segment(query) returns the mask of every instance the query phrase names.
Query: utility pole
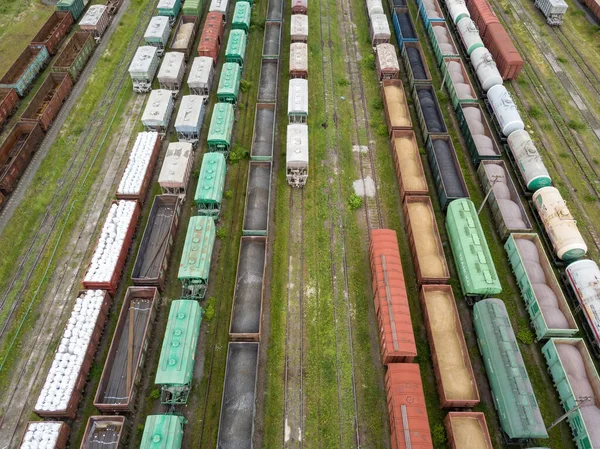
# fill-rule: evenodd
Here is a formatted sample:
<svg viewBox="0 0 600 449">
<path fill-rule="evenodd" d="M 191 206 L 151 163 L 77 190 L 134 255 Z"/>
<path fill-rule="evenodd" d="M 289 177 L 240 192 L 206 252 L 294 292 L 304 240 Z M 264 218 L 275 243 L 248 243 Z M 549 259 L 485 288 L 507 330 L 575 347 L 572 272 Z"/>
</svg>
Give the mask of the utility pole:
<svg viewBox="0 0 600 449">
<path fill-rule="evenodd" d="M 584 404 L 593 399 L 590 397 L 582 397 L 576 400 L 577 404 L 578 402 L 577 406 L 573 408 L 561 416 L 548 427 L 547 430 L 548 432 L 554 427 L 560 423 L 569 416 L 576 411 L 581 408 Z"/>
<path fill-rule="evenodd" d="M 479 216 L 481 212 L 489 197 L 493 190 L 493 187 L 497 181 L 499 181 L 503 176 L 499 175 L 495 175 L 492 180 L 490 187 L 485 196 L 477 212 L 478 217 Z"/>
</svg>

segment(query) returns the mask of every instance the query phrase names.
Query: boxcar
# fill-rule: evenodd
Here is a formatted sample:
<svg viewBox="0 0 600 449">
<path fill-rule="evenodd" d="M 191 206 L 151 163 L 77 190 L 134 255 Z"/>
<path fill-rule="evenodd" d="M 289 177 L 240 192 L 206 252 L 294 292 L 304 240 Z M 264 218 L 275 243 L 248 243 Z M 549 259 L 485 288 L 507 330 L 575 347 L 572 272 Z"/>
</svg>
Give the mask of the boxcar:
<svg viewBox="0 0 600 449">
<path fill-rule="evenodd" d="M 21 176 L 25 171 L 35 152 L 36 152 L 44 137 L 44 133 L 40 125 L 36 123 L 17 122 L 0 147 L 0 192 L 6 195 L 12 192 Z"/>
<path fill-rule="evenodd" d="M 84 3 L 84 0 L 60 0 L 56 6 L 58 11 L 69 11 L 72 15 L 75 22 L 78 20 L 85 8 L 86 3 Z"/>
<path fill-rule="evenodd" d="M 370 232 L 369 256 L 372 280 L 373 297 L 378 324 L 381 356 L 383 365 L 393 363 L 412 362 L 417 355 L 417 350 L 410 311 L 397 238 L 395 231 L 388 229 L 375 229 Z"/>
<path fill-rule="evenodd" d="M 40 72 L 42 72 L 48 63 L 50 56 L 45 46 L 38 48 L 34 48 L 28 45 L 25 49 L 11 66 L 6 73 L 0 80 L 0 88 L 13 88 L 21 98 L 26 96 L 37 78 Z"/>
<path fill-rule="evenodd" d="M 402 49 L 403 45 L 408 42 L 418 42 L 418 37 L 410 12 L 407 7 L 398 7 L 393 10 L 392 17 L 393 26 L 398 46 Z"/>
<path fill-rule="evenodd" d="M 188 225 L 184 247 L 179 267 L 178 278 L 182 284 L 182 298 L 203 299 L 205 295 L 210 273 L 211 260 L 216 236 L 214 220 L 210 217 L 204 216 L 195 216 L 190 218 Z"/>
<path fill-rule="evenodd" d="M 33 421 L 29 421 L 27 426 L 19 447 L 23 448 L 27 447 L 32 448 L 43 447 L 49 449 L 65 449 L 67 444 L 70 432 L 70 428 L 66 423 L 59 421 L 47 421 L 43 422 Z"/>
<path fill-rule="evenodd" d="M 146 418 L 140 449 L 156 449 L 157 443 L 156 439 L 159 435 L 160 448 L 169 449 L 181 449 L 183 437 L 183 425 L 187 422 L 183 416 L 173 415 L 150 415 Z"/>
<path fill-rule="evenodd" d="M 446 135 L 432 136 L 427 140 L 426 150 L 430 164 L 439 201 L 444 211 L 452 201 L 462 198 L 469 198 L 469 192 L 450 136 Z"/>
<path fill-rule="evenodd" d="M 484 160 L 496 160 L 501 158 L 501 153 L 495 140 L 489 123 L 483 110 L 478 103 L 461 103 L 456 110 L 458 120 L 465 143 L 475 165 Z"/>
<path fill-rule="evenodd" d="M 68 33 L 73 23 L 73 16 L 69 12 L 63 11 L 55 11 L 49 18 L 32 40 L 30 45 L 38 50 L 44 47 L 47 49 L 50 55 L 55 55 L 62 41 Z"/>
<path fill-rule="evenodd" d="M 538 340 L 546 339 L 550 337 L 566 337 L 573 336 L 578 332 L 578 328 L 550 263 L 544 251 L 542 244 L 538 235 L 534 234 L 512 233 L 504 246 L 508 256 L 510 265 L 518 285 L 534 328 Z"/>
<path fill-rule="evenodd" d="M 223 152 L 226 156 L 230 149 L 232 133 L 234 121 L 234 109 L 232 104 L 228 103 L 218 103 L 214 106 L 207 138 L 207 144 L 210 151 L 214 151 Z"/>
<path fill-rule="evenodd" d="M 518 51 L 514 45 L 510 37 L 504 28 L 501 23 L 492 23 L 487 26 L 485 34 L 482 37 L 484 43 L 491 53 L 504 80 L 509 80 L 516 79 L 523 67 L 524 62 Z"/>
<path fill-rule="evenodd" d="M 75 82 L 85 67 L 94 49 L 95 45 L 93 37 L 89 33 L 83 32 L 76 32 L 58 55 L 52 68 L 53 72 L 67 72 L 70 76 L 73 82 Z"/>
<path fill-rule="evenodd" d="M 194 202 L 197 208 L 198 215 L 205 215 L 218 219 L 223 198 L 223 194 L 227 167 L 225 158 L 223 154 L 214 152 L 215 153 L 205 153 L 203 157 L 197 186 L 194 198 Z"/>
<path fill-rule="evenodd" d="M 163 193 L 168 194 L 176 194 L 185 197 L 187 187 L 193 164 L 193 147 L 191 143 L 185 142 L 171 142 L 168 146 L 164 161 L 158 178 L 158 182 Z"/>
<path fill-rule="evenodd" d="M 401 55 L 403 59 L 404 65 L 409 81 L 409 89 L 413 90 L 415 84 L 428 85 L 432 84 L 432 79 L 424 53 L 419 42 L 405 42 L 401 49 Z"/>
<path fill-rule="evenodd" d="M 463 449 L 471 447 L 474 449 L 494 449 L 489 434 L 484 412 L 457 412 L 453 411 L 448 413 L 444 421 L 449 443 L 451 449 Z"/>
<path fill-rule="evenodd" d="M 8 119 L 16 110 L 19 99 L 15 89 L 11 88 L 0 88 L 0 131 L 4 124 Z"/>
<path fill-rule="evenodd" d="M 478 104 L 477 95 L 473 87 L 466 69 L 460 58 L 444 58 L 441 68 L 444 82 L 449 94 L 454 109 L 457 110 L 460 104 L 470 103 L 473 104 Z"/>
<path fill-rule="evenodd" d="M 79 23 L 80 30 L 91 33 L 97 41 L 101 38 L 110 22 L 110 18 L 107 5 L 91 5 Z"/>
<path fill-rule="evenodd" d="M 238 1 L 235 6 L 232 22 L 232 31 L 237 29 L 242 30 L 246 33 L 250 32 L 249 31 L 251 19 L 251 6 L 249 2 L 245 1 Z"/>
<path fill-rule="evenodd" d="M 62 72 L 50 73 L 33 98 L 21 117 L 22 122 L 39 123 L 42 129 L 47 132 L 62 107 L 64 101 L 71 91 L 73 84 L 69 74 Z"/>
<path fill-rule="evenodd" d="M 406 98 L 406 93 L 402 81 L 398 79 L 383 80 L 381 87 L 381 91 L 388 130 L 390 136 L 396 130 L 404 130 L 413 128 L 409 110 Z"/>
<path fill-rule="evenodd" d="M 429 192 L 427 183 L 415 134 L 413 130 L 399 130 L 392 132 L 391 140 L 393 151 L 392 150 L 400 191 L 401 200 L 407 195 L 427 195 Z"/>
<path fill-rule="evenodd" d="M 488 197 L 487 202 L 491 210 L 498 233 L 503 241 L 507 238 L 511 232 L 528 232 L 532 230 L 532 226 L 519 196 L 519 194 L 511 178 L 504 162 L 500 160 L 487 160 L 481 162 L 477 171 L 481 185 L 486 193 L 491 189 L 492 191 Z"/>
<path fill-rule="evenodd" d="M 472 19 L 475 23 L 479 31 L 482 38 L 486 33 L 488 24 L 500 23 L 498 18 L 487 0 L 467 0 L 466 3 Z"/>
<path fill-rule="evenodd" d="M 237 29 L 239 30 L 232 30 L 229 35 L 225 53 L 225 61 L 228 63 L 236 63 L 243 67 L 244 63 L 247 44 L 247 36 L 245 31 Z"/>
<path fill-rule="evenodd" d="M 479 394 L 466 343 L 452 288 L 448 285 L 422 285 L 420 297 L 427 334 L 430 345 L 440 404 L 441 408 L 468 408 L 476 406 L 479 402 Z"/>
<path fill-rule="evenodd" d="M 501 293 L 502 288 L 474 204 L 468 199 L 457 199 L 449 204 L 446 219 L 446 227 L 463 294 L 469 299 Z"/>
<path fill-rule="evenodd" d="M 495 405 L 503 432 L 512 442 L 519 442 L 536 438 L 548 438 L 548 436 L 522 356 L 504 303 L 500 299 L 490 298 L 476 303 L 473 310 L 473 322 L 479 348 L 481 352 Z"/>
<path fill-rule="evenodd" d="M 408 236 L 418 284 L 443 284 L 448 282 L 450 275 L 432 203 L 428 196 L 405 196 L 403 206 L 406 228 Z"/>
<path fill-rule="evenodd" d="M 399 78 L 400 69 L 395 47 L 391 44 L 387 43 L 383 43 L 376 46 L 376 57 L 375 59 L 378 78 L 381 81 L 385 79 L 395 79 Z"/>
<path fill-rule="evenodd" d="M 224 30 L 224 26 L 221 13 L 216 12 L 209 12 L 206 18 L 199 43 L 197 48 L 198 56 L 207 56 L 213 58 L 213 64 L 216 66 Z"/>
<path fill-rule="evenodd" d="M 294 187 L 301 187 L 305 185 L 309 174 L 309 149 L 308 126 L 304 123 L 294 123 L 287 126 L 286 143 L 286 177 L 288 184 Z"/>
<path fill-rule="evenodd" d="M 600 20 L 600 1 L 598 0 L 584 0 L 585 5 L 588 7 L 596 19 L 596 20 Z"/>
<path fill-rule="evenodd" d="M 171 305 L 166 329 L 164 333 L 163 342 L 154 383 L 161 387 L 161 404 L 186 404 L 192 387 L 193 374 L 196 357 L 196 350 L 198 342 L 202 318 L 202 310 L 198 302 L 193 300 L 173 300 Z"/>
<path fill-rule="evenodd" d="M 391 433 L 392 447 L 400 449 L 418 448 L 423 449 L 434 449 L 432 441 L 419 365 L 414 363 L 394 363 L 389 365 L 385 375 L 385 384 Z"/>
<path fill-rule="evenodd" d="M 171 50 L 183 53 L 187 63 L 191 52 L 195 38 L 199 20 L 196 16 L 181 16 L 174 30 L 173 36 L 173 40 L 171 44 Z"/>
<path fill-rule="evenodd" d="M 144 231 L 131 276 L 133 284 L 137 286 L 156 286 L 163 292 L 165 288 L 165 278 L 167 273 L 171 247 L 176 234 L 181 212 L 181 204 L 178 195 L 156 195 L 154 199 L 146 227 Z"/>
<path fill-rule="evenodd" d="M 89 416 L 82 440 L 81 445 L 79 449 L 94 449 L 99 446 L 102 447 L 106 445 L 110 445 L 111 449 L 117 449 L 122 447 L 122 436 L 125 431 L 125 418 L 122 416 Z"/>
<path fill-rule="evenodd" d="M 126 292 L 108 354 L 102 373 L 94 401 L 94 406 L 103 413 L 130 413 L 134 411 L 137 392 L 143 376 L 143 368 L 146 357 L 146 351 L 149 345 L 160 298 L 158 291 L 155 287 L 129 287 Z"/>
</svg>

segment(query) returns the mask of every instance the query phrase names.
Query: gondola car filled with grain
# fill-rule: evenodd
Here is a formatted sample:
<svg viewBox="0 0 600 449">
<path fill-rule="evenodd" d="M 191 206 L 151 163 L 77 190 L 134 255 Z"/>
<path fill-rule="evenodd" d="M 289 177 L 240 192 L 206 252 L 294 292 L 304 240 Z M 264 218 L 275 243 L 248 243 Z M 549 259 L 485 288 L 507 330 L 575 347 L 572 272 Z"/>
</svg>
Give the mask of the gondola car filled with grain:
<svg viewBox="0 0 600 449">
<path fill-rule="evenodd" d="M 110 295 L 105 290 L 88 290 L 79 292 L 69 319 L 63 332 L 47 375 L 34 407 L 34 413 L 43 418 L 61 418 L 74 419 L 78 408 L 91 366 L 101 337 L 111 301 Z"/>
<path fill-rule="evenodd" d="M 507 139 L 508 149 L 507 153 L 511 161 L 520 175 L 520 179 L 524 182 L 525 190 L 532 192 L 544 187 L 550 186 L 552 181 L 534 142 L 526 130 L 512 132 Z"/>
<path fill-rule="evenodd" d="M 446 429 L 449 444 L 451 449 L 493 449 L 493 447 L 484 413 L 482 412 L 464 412 L 450 411 L 444 420 L 444 424 Z"/>
<path fill-rule="evenodd" d="M 174 108 L 174 100 L 172 95 L 172 91 L 164 89 L 151 90 L 149 97 L 142 115 L 142 123 L 148 131 L 154 131 L 163 134 L 167 132 L 169 124 Z"/>
<path fill-rule="evenodd" d="M 480 161 L 487 160 L 496 160 L 501 158 L 501 152 L 495 140 L 490 126 L 483 109 L 479 103 L 461 103 L 456 111 L 460 128 L 472 161 L 476 166 Z"/>
<path fill-rule="evenodd" d="M 410 112 L 407 102 L 405 89 L 401 80 L 397 79 L 383 80 L 381 90 L 385 115 L 389 134 L 391 135 L 395 130 L 404 130 L 413 128 Z"/>
<path fill-rule="evenodd" d="M 134 92 L 141 93 L 146 93 L 152 91 L 152 82 L 159 66 L 159 60 L 158 49 L 153 46 L 139 46 L 130 65 L 128 71 L 132 80 Z"/>
<path fill-rule="evenodd" d="M 543 246 L 537 234 L 512 233 L 504 246 L 507 253 L 511 267 L 534 328 L 538 340 L 546 339 L 550 337 L 569 337 L 577 334 L 578 328 L 552 267 L 544 251 Z"/>
<path fill-rule="evenodd" d="M 377 44 L 375 62 L 379 81 L 399 78 L 400 69 L 395 47 L 391 44 L 387 43 L 383 43 L 378 45 Z"/>
<path fill-rule="evenodd" d="M 432 203 L 428 196 L 405 196 L 403 206 L 406 228 L 408 236 L 418 284 L 446 284 L 450 278 L 450 274 L 443 248 Z"/>
<path fill-rule="evenodd" d="M 393 131 L 391 136 L 392 150 L 400 191 L 401 199 L 409 195 L 428 195 L 429 191 L 419 149 L 414 131 L 408 130 L 401 130 Z"/>
<path fill-rule="evenodd" d="M 184 142 L 189 142 L 195 145 L 198 141 L 206 110 L 206 97 L 202 95 L 187 95 L 182 98 L 174 126 L 177 133 L 178 140 Z"/>
<path fill-rule="evenodd" d="M 203 216 L 203 215 L 212 217 L 217 221 L 223 200 L 223 195 L 227 168 L 225 158 L 222 153 L 214 152 L 204 154 L 201 167 L 194 199 L 194 204 L 196 205 L 198 215 Z"/>
<path fill-rule="evenodd" d="M 452 141 L 449 135 L 432 135 L 428 140 L 425 148 L 428 156 L 433 176 L 434 183 L 442 209 L 445 210 L 452 201 L 462 198 L 469 198 L 470 196 Z"/>
<path fill-rule="evenodd" d="M 400 51 L 409 82 L 409 87 L 412 91 L 415 84 L 429 85 L 432 83 L 432 79 L 424 53 L 419 42 L 405 42 Z"/>
<path fill-rule="evenodd" d="M 494 263 L 473 202 L 468 199 L 457 199 L 450 203 L 447 210 L 446 223 L 447 232 L 463 294 L 467 297 L 467 301 L 501 293 L 502 289 Z"/>
<path fill-rule="evenodd" d="M 532 226 L 524 207 L 520 199 L 519 194 L 511 178 L 504 162 L 500 160 L 487 160 L 481 162 L 477 171 L 484 192 L 492 191 L 487 198 L 487 203 L 491 210 L 494 221 L 499 235 L 504 241 L 512 232 L 528 232 L 532 230 Z"/>
<path fill-rule="evenodd" d="M 384 365 L 401 362 L 412 362 L 417 355 L 417 351 L 402 266 L 400 258 L 400 252 L 395 231 L 388 229 L 376 229 L 371 231 L 370 236 L 369 252 L 375 308 L 377 318 L 382 361 Z"/>
<path fill-rule="evenodd" d="M 181 202 L 178 195 L 156 195 L 154 199 L 140 245 L 131 276 L 133 284 L 137 286 L 149 286 L 158 287 L 162 292 L 165 288 L 165 280 L 167 272 L 171 248 L 178 227 L 181 211 Z"/>
<path fill-rule="evenodd" d="M 200 300 L 204 298 L 209 280 L 211 262 L 216 234 L 214 218 L 206 216 L 195 216 L 190 218 L 187 229 L 184 247 L 180 262 L 178 273 L 178 278 L 182 285 L 182 298 Z"/>
<path fill-rule="evenodd" d="M 479 394 L 454 296 L 451 287 L 447 285 L 422 285 L 420 296 L 428 339 L 430 345 L 440 404 L 441 408 L 470 408 L 476 406 L 479 402 Z"/>
<path fill-rule="evenodd" d="M 175 51 L 165 53 L 157 75 L 157 78 L 159 83 L 160 89 L 165 89 L 170 91 L 176 96 L 183 84 L 183 79 L 186 67 L 184 53 Z"/>
<path fill-rule="evenodd" d="M 38 50 L 44 47 L 47 49 L 50 55 L 55 55 L 62 41 L 67 35 L 73 24 L 73 17 L 69 12 L 63 11 L 55 11 L 48 19 L 33 38 L 30 45 Z"/>
<path fill-rule="evenodd" d="M 202 318 L 202 310 L 198 302 L 193 300 L 173 300 L 171 304 L 166 329 L 164 333 L 161 351 L 154 383 L 161 388 L 161 404 L 182 405 L 187 403 L 192 386 L 195 360 Z"/>
<path fill-rule="evenodd" d="M 500 299 L 490 298 L 481 301 L 475 304 L 473 310 L 473 322 L 478 344 L 484 363 L 492 394 L 503 434 L 510 443 L 523 443 L 531 440 L 549 438 L 538 405 L 505 305 Z"/>
<path fill-rule="evenodd" d="M 198 25 L 200 19 L 195 16 L 184 16 L 186 15 L 180 17 L 174 29 L 173 36 L 174 36 L 170 46 L 170 49 L 175 52 L 179 52 L 183 54 L 186 62 L 188 61 L 194 42 Z"/>
<path fill-rule="evenodd" d="M 39 48 L 35 48 L 29 45 L 25 49 L 18 57 L 5 74 L 0 80 L 0 88 L 14 89 L 20 98 L 25 97 L 35 82 L 38 76 L 44 69 L 50 60 L 50 56 L 45 46 Z"/>
<path fill-rule="evenodd" d="M 186 191 L 193 165 L 193 157 L 194 153 L 192 144 L 187 142 L 171 142 L 168 146 L 158 179 L 158 183 L 161 188 L 163 194 L 175 194 L 185 197 Z"/>
<path fill-rule="evenodd" d="M 94 401 L 94 406 L 103 413 L 130 413 L 134 412 L 136 397 L 143 377 L 143 369 L 150 340 L 160 299 L 158 291 L 155 287 L 129 287 L 126 292 L 108 354 L 102 373 Z"/>
<path fill-rule="evenodd" d="M 210 95 L 214 74 L 214 69 L 213 58 L 206 56 L 201 56 L 194 58 L 190 72 L 188 76 L 187 82 L 191 95 L 201 95 L 206 96 Z"/>
<path fill-rule="evenodd" d="M 93 38 L 89 33 L 83 32 L 75 32 L 71 38 L 58 55 L 52 67 L 53 72 L 67 72 L 70 76 L 73 82 L 77 80 L 79 76 L 84 69 L 95 48 L 95 43 Z"/>
<path fill-rule="evenodd" d="M 159 56 L 163 55 L 168 42 L 171 30 L 171 25 L 167 16 L 153 16 L 145 32 L 144 39 L 146 45 L 157 47 Z"/>
<path fill-rule="evenodd" d="M 230 103 L 217 103 L 214 106 L 207 138 L 207 143 L 209 151 L 215 151 L 224 153 L 227 158 L 231 144 L 231 141 L 233 126 L 235 120 L 234 113 L 234 106 Z"/>
<path fill-rule="evenodd" d="M 95 449 L 99 447 L 107 449 L 119 449 L 125 439 L 124 434 L 126 431 L 125 417 L 121 416 L 90 416 L 85 429 L 81 443 L 80 449 Z"/>
<path fill-rule="evenodd" d="M 110 18 L 107 6 L 98 4 L 90 6 L 85 14 L 79 22 L 79 26 L 81 30 L 92 34 L 96 41 L 99 41 L 104 33 L 110 22 Z"/>
<path fill-rule="evenodd" d="M 71 91 L 73 83 L 69 75 L 63 72 L 50 73 L 21 116 L 21 121 L 32 123 L 39 123 L 42 129 L 47 132 L 60 111 L 65 100 Z"/>
<path fill-rule="evenodd" d="M 18 449 L 65 449 L 69 438 L 70 430 L 69 426 L 65 423 L 60 421 L 31 421 L 27 423 L 23 437 Z"/>
<path fill-rule="evenodd" d="M 17 183 L 27 168 L 35 152 L 36 152 L 44 137 L 44 133 L 39 123 L 35 123 L 17 122 L 0 147 L 0 193 L 6 196 L 16 188 Z"/>
</svg>

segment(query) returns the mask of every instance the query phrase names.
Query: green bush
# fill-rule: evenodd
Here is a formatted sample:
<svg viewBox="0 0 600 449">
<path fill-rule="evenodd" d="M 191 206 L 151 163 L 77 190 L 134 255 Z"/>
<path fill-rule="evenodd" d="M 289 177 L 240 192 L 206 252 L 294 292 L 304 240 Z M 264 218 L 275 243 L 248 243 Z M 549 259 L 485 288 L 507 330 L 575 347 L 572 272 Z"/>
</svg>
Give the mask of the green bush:
<svg viewBox="0 0 600 449">
<path fill-rule="evenodd" d="M 433 447 L 442 447 L 446 446 L 447 438 L 444 426 L 440 423 L 436 423 L 431 428 Z"/>
<path fill-rule="evenodd" d="M 388 136 L 388 128 L 386 124 L 379 124 L 376 129 L 376 133 L 380 136 L 384 137 Z"/>
<path fill-rule="evenodd" d="M 144 428 L 144 424 L 139 424 L 137 427 L 136 432 L 137 436 L 141 436 L 143 434 Z"/>
<path fill-rule="evenodd" d="M 363 198 L 353 193 L 348 199 L 348 205 L 350 209 L 350 210 L 354 211 L 359 209 L 363 207 Z"/>
<path fill-rule="evenodd" d="M 568 123 L 569 128 L 570 128 L 576 131 L 582 131 L 587 127 L 583 123 L 577 120 L 571 119 L 573 120 L 569 120 Z"/>
<path fill-rule="evenodd" d="M 529 108 L 529 116 L 535 119 L 541 117 L 542 113 L 541 107 L 534 105 Z"/>
<path fill-rule="evenodd" d="M 379 96 L 372 101 L 372 105 L 373 109 L 380 111 L 382 111 L 384 108 L 383 102 L 381 98 Z"/>
<path fill-rule="evenodd" d="M 207 321 L 211 321 L 215 318 L 216 311 L 215 307 L 216 299 L 217 298 L 211 297 L 207 300 L 206 306 L 204 308 L 204 315 L 203 319 Z"/>
<path fill-rule="evenodd" d="M 344 77 L 340 78 L 338 78 L 336 82 L 338 86 L 343 87 L 348 86 L 350 83 L 348 79 Z"/>
<path fill-rule="evenodd" d="M 248 158 L 249 154 L 248 150 L 239 145 L 235 145 L 231 151 L 230 151 L 228 160 L 231 165 L 235 165 L 238 162 L 244 159 Z"/>
<path fill-rule="evenodd" d="M 373 54 L 369 54 L 363 58 L 360 63 L 362 68 L 374 70 L 376 69 L 376 65 L 375 58 Z"/>
<path fill-rule="evenodd" d="M 200 173 L 200 167 L 192 172 L 192 176 L 195 181 L 198 181 Z"/>
<path fill-rule="evenodd" d="M 233 197 L 233 190 L 228 190 L 224 192 L 223 197 L 226 199 L 232 199 Z"/>
<path fill-rule="evenodd" d="M 535 342 L 535 337 L 532 331 L 527 327 L 521 327 L 517 333 L 516 338 L 522 343 L 528 345 L 529 345 Z"/>
<path fill-rule="evenodd" d="M 247 80 L 241 80 L 240 85 L 240 91 L 244 93 L 248 92 L 252 86 L 253 84 L 253 83 Z"/>
<path fill-rule="evenodd" d="M 151 390 L 149 394 L 149 398 L 152 400 L 157 400 L 160 398 L 161 394 L 160 390 L 158 388 L 154 388 L 156 389 Z"/>
<path fill-rule="evenodd" d="M 228 234 L 227 230 L 223 227 L 219 227 L 216 232 L 216 236 L 220 239 L 224 239 L 227 238 Z"/>
</svg>

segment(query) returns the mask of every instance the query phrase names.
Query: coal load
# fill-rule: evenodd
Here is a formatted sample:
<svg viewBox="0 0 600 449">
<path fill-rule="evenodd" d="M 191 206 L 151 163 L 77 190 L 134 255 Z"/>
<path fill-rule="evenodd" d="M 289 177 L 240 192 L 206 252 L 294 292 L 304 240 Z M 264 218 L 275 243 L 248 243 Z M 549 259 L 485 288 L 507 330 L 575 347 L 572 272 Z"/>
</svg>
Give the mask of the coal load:
<svg viewBox="0 0 600 449">
<path fill-rule="evenodd" d="M 461 182 L 461 176 L 458 172 L 452 156 L 452 150 L 446 140 L 440 139 L 433 140 L 434 149 L 437 159 L 440 171 L 448 197 L 462 197 L 464 194 Z"/>
<path fill-rule="evenodd" d="M 413 47 L 407 47 L 406 49 L 411 67 L 412 67 L 413 74 L 415 79 L 428 79 L 424 68 L 423 63 L 420 52 L 417 48 Z"/>
<path fill-rule="evenodd" d="M 400 27 L 402 34 L 404 38 L 416 39 L 417 37 L 410 18 L 406 12 L 401 14 L 397 14 L 398 19 Z"/>
<path fill-rule="evenodd" d="M 420 89 L 418 93 L 419 100 L 423 114 L 424 119 L 429 133 L 444 133 L 446 130 L 445 125 L 436 104 L 436 100 L 432 90 Z"/>
</svg>

